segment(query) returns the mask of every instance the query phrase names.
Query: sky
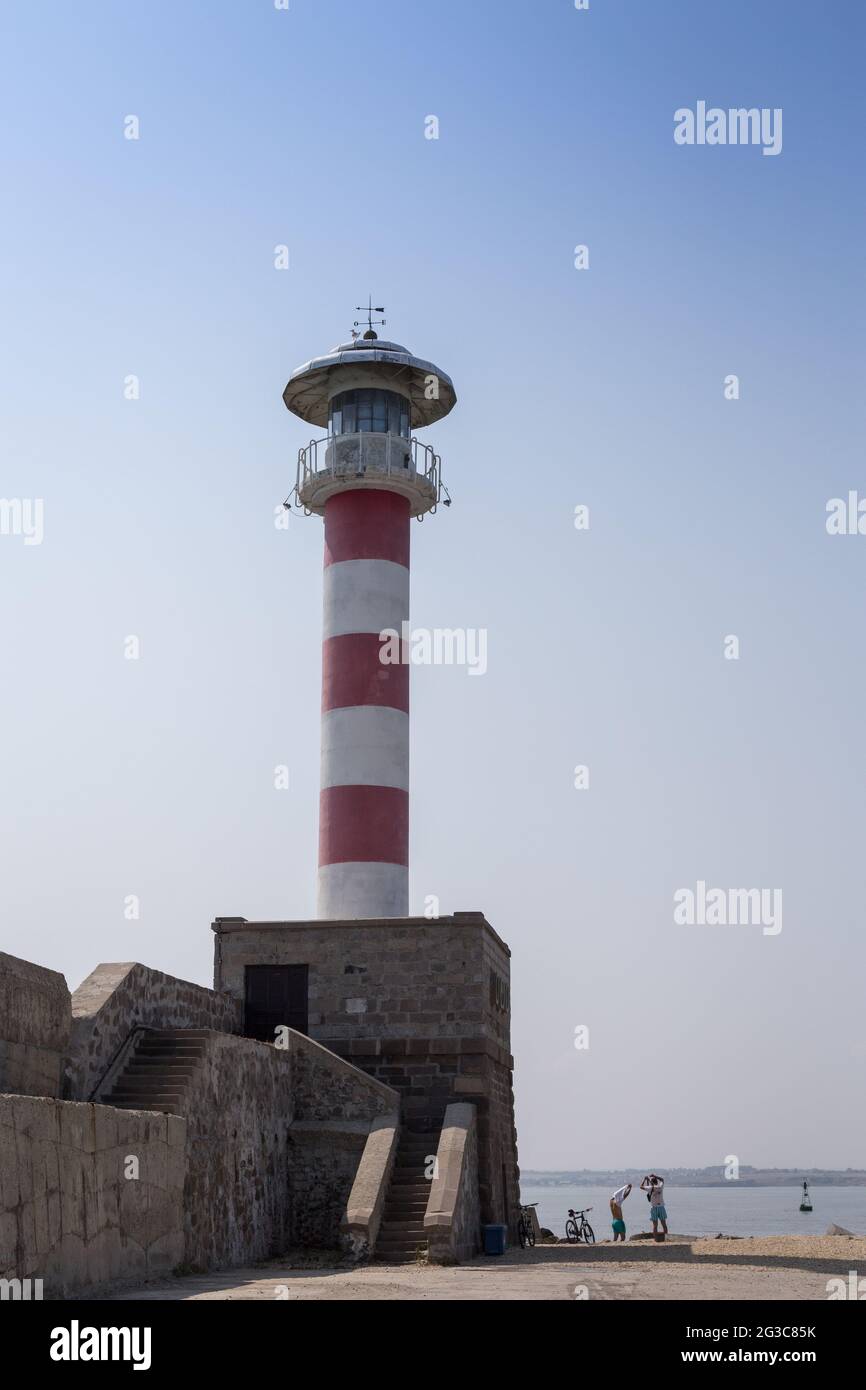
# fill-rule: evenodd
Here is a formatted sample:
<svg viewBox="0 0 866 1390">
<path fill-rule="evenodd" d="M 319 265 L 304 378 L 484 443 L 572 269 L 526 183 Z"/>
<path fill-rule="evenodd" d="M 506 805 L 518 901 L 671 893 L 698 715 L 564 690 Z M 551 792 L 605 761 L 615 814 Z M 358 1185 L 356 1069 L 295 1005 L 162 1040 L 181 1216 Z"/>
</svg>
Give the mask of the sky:
<svg viewBox="0 0 866 1390">
<path fill-rule="evenodd" d="M 412 528 L 413 625 L 486 630 L 489 669 L 412 668 L 411 910 L 481 910 L 511 948 L 518 1156 L 526 1168 L 741 1164 L 848 1167 L 866 1163 L 864 992 L 864 535 L 828 535 L 827 501 L 866 489 L 862 444 L 865 10 L 855 1 L 594 0 L 581 12 L 568 0 L 289 0 L 197 0 L 38 6 L 6 1 L 0 11 L 2 418 L 0 498 L 43 500 L 42 544 L 0 533 L 2 788 L 0 799 L 0 948 L 64 972 L 72 989 L 101 961 L 136 960 L 209 985 L 214 915 L 293 919 L 313 916 L 317 830 L 322 523 L 312 516 L 274 525 L 311 428 L 286 412 L 280 394 L 293 368 L 347 338 L 367 293 L 386 307 L 387 335 L 451 375 L 459 403 L 427 433 L 455 503 Z M 782 109 L 783 148 L 675 143 L 675 112 L 698 105 Z M 782 928 L 676 923 L 673 894 L 697 886 L 782 891 Z M 274 788 L 275 766 L 289 767 L 288 789 Z"/>
</svg>

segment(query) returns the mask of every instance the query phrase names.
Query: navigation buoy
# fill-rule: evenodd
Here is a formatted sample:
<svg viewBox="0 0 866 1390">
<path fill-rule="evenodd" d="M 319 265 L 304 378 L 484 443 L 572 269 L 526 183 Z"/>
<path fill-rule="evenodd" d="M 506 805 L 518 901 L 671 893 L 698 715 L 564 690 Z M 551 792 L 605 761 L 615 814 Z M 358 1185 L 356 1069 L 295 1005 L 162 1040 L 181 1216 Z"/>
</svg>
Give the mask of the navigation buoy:
<svg viewBox="0 0 866 1390">
<path fill-rule="evenodd" d="M 803 1187 L 803 1192 L 799 1210 L 802 1212 L 811 1212 L 813 1209 L 807 1183 L 804 1180 Z"/>
</svg>

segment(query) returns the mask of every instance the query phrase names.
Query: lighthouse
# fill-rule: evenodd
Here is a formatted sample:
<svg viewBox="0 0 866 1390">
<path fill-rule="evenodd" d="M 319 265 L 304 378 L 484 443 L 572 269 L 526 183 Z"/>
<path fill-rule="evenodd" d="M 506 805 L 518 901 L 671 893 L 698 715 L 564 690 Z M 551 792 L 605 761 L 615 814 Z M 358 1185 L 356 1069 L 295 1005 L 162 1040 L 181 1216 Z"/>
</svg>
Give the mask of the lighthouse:
<svg viewBox="0 0 866 1390">
<path fill-rule="evenodd" d="M 438 452 L 422 433 L 454 408 L 455 390 L 447 374 L 398 343 L 377 338 L 370 304 L 365 332 L 294 370 L 284 391 L 285 406 L 317 432 L 299 451 L 293 504 L 324 521 L 321 768 L 317 918 L 287 921 L 221 917 L 214 920 L 214 988 L 236 1000 L 247 1035 L 269 1043 L 285 1027 L 308 1037 L 382 1083 L 389 1108 L 366 1138 L 329 1120 L 327 1132 L 298 1138 L 329 1164 L 334 1143 L 364 1156 L 348 1200 L 340 1237 L 354 1253 L 413 1261 L 420 1249 L 447 1263 L 472 1256 L 478 1248 L 481 1223 L 514 1226 L 520 1199 L 510 1039 L 511 952 L 480 910 L 410 917 L 408 898 L 409 771 L 409 664 L 391 660 L 408 631 L 412 519 L 426 519 L 449 501 Z M 437 1158 L 439 1181 L 429 1179 L 429 1157 Z"/>
<path fill-rule="evenodd" d="M 287 408 L 307 423 L 327 432 L 300 448 L 293 499 L 298 508 L 324 519 L 321 754 L 317 911 L 318 919 L 394 918 L 408 915 L 409 759 L 409 664 L 381 659 L 395 648 L 382 634 L 405 633 L 410 611 L 410 536 L 412 520 L 434 513 L 445 495 L 440 458 L 433 445 L 413 433 L 434 423 L 451 411 L 457 398 L 450 378 L 433 363 L 414 356 L 405 346 L 378 338 L 369 304 L 366 331 L 294 370 L 282 395 Z"/>
</svg>

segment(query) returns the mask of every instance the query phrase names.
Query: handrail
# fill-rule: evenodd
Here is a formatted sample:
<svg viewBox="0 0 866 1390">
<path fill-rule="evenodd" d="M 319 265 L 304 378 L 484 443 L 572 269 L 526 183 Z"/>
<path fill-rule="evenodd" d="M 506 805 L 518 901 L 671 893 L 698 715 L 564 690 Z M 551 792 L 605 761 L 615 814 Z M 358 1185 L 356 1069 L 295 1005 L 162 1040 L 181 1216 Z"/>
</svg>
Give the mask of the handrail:
<svg viewBox="0 0 866 1390">
<path fill-rule="evenodd" d="M 89 1094 L 88 1101 L 93 1102 L 123 1051 L 130 1045 L 138 1033 L 162 1031 L 150 1025 L 135 1024 L 124 1037 L 115 1049 L 108 1062 L 102 1070 L 98 1079 Z"/>
<path fill-rule="evenodd" d="M 301 493 L 313 478 L 345 476 L 353 471 L 390 476 L 408 477 L 424 481 L 432 488 L 435 500 L 430 510 L 435 510 L 441 498 L 441 458 L 431 445 L 413 436 L 408 439 L 388 432 L 358 431 L 339 435 L 328 435 L 310 440 L 298 453 L 296 481 L 293 493 L 299 504 L 303 506 Z M 358 446 L 358 460 L 350 465 L 341 456 L 337 446 L 343 441 L 351 441 Z M 374 451 L 373 442 L 386 441 L 384 467 L 379 446 Z M 324 446 L 324 462 L 320 463 L 319 447 Z"/>
</svg>

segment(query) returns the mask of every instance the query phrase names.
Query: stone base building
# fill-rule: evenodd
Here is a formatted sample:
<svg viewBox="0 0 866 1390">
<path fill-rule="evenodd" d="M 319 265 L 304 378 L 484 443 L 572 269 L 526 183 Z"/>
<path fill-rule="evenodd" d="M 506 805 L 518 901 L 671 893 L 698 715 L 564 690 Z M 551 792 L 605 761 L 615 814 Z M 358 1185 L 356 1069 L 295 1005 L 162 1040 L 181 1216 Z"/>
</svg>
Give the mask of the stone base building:
<svg viewBox="0 0 866 1390">
<path fill-rule="evenodd" d="M 245 1035 L 271 1040 L 280 1024 L 298 1029 L 398 1092 L 405 1132 L 438 1138 L 449 1103 L 472 1103 L 477 1113 L 480 1222 L 512 1224 L 519 1200 L 510 1045 L 510 951 L 480 912 L 464 912 L 441 918 L 356 919 L 347 921 L 250 922 L 240 918 L 219 918 L 212 924 L 215 935 L 214 988 L 229 995 L 243 1012 Z"/>
<path fill-rule="evenodd" d="M 41 1279 L 45 1298 L 73 1298 L 117 1284 L 182 1270 L 211 1269 L 276 1256 L 300 1245 L 336 1249 L 353 1258 L 463 1260 L 479 1252 L 482 1224 L 501 1221 L 513 1229 L 519 1194 L 509 1048 L 509 951 L 480 913 L 457 913 L 450 917 L 267 923 L 224 918 L 215 920 L 215 975 L 213 991 L 136 963 L 99 965 L 72 996 L 58 973 L 0 953 L 0 1292 L 14 1298 Z"/>
</svg>

